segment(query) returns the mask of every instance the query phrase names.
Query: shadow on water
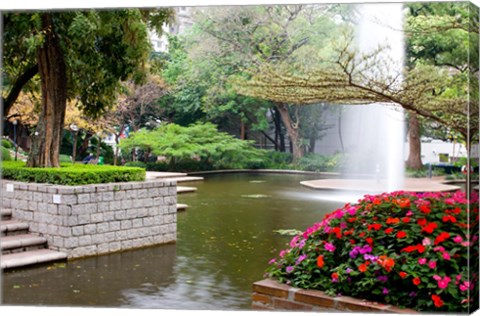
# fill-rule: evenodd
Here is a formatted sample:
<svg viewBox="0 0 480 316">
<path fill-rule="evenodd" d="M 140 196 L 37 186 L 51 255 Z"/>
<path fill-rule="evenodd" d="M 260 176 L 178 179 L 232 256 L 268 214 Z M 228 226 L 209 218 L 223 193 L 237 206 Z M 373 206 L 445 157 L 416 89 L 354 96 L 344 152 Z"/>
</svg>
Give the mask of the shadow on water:
<svg viewBox="0 0 480 316">
<path fill-rule="evenodd" d="M 324 215 L 342 206 L 345 202 L 329 198 L 330 194 L 321 197 L 319 192 L 302 187 L 298 182 L 315 178 L 309 176 L 294 175 L 226 174 L 207 176 L 204 181 L 191 184 L 199 189 L 194 193 L 179 195 L 179 202 L 190 205 L 186 211 L 178 213 L 177 243 L 121 253 L 72 261 L 64 265 L 43 266 L 4 273 L 2 279 L 3 305 L 89 306 L 108 307 L 212 310 L 250 310 L 252 283 L 262 279 L 268 261 L 284 248 L 291 237 L 282 236 L 274 231 L 282 229 L 292 229 L 303 230 L 321 220 Z"/>
</svg>

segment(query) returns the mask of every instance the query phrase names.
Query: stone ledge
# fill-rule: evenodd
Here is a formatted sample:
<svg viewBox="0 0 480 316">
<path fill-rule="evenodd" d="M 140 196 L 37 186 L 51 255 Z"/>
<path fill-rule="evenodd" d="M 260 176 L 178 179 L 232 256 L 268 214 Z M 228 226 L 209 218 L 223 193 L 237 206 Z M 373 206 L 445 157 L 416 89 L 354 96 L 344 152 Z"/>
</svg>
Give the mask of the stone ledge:
<svg viewBox="0 0 480 316">
<path fill-rule="evenodd" d="M 334 297 L 326 295 L 323 291 L 298 289 L 278 282 L 271 279 L 266 279 L 253 283 L 252 308 L 256 310 L 284 310 L 307 311 L 325 311 L 348 312 L 362 312 L 385 313 L 410 314 L 420 314 L 416 311 L 411 309 L 402 309 L 395 306 L 378 303 L 346 296 Z"/>
</svg>

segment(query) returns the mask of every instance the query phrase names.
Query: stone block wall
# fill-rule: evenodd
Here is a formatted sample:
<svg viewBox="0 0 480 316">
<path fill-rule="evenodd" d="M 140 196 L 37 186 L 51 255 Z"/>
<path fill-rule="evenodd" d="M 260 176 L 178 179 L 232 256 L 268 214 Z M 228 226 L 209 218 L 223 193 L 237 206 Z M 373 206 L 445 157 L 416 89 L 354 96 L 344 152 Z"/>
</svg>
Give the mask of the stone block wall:
<svg viewBox="0 0 480 316">
<path fill-rule="evenodd" d="M 305 290 L 292 287 L 270 279 L 266 279 L 253 284 L 252 304 L 252 308 L 256 310 L 285 311 L 306 311 L 329 312 L 342 312 L 346 313 L 351 312 L 382 313 L 416 314 L 419 312 L 409 309 L 401 309 L 391 305 L 386 305 L 345 296 L 332 297 L 325 294 L 324 292 L 315 290 Z"/>
<path fill-rule="evenodd" d="M 69 186 L 17 182 L 2 180 L 2 207 L 11 208 L 13 218 L 30 224 L 30 232 L 36 233 L 47 238 L 49 249 L 66 252 L 69 258 L 75 258 L 102 254 L 172 242 L 176 240 L 177 199 L 176 182 L 162 180 L 135 182 Z"/>
</svg>

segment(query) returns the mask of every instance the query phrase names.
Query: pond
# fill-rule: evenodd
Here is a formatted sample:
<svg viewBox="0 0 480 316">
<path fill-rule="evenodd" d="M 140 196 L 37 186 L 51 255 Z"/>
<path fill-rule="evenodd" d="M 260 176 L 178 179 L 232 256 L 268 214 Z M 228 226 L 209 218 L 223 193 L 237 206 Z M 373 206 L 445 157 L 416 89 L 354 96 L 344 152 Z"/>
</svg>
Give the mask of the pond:
<svg viewBox="0 0 480 316">
<path fill-rule="evenodd" d="M 197 192 L 179 195 L 178 202 L 188 204 L 187 210 L 178 213 L 178 236 L 176 243 L 120 253 L 6 272 L 2 276 L 2 304 L 29 306 L 81 306 L 204 310 L 250 310 L 251 292 L 252 283 L 262 279 L 269 260 L 274 257 L 284 248 L 291 237 L 283 236 L 274 231 L 282 229 L 294 229 L 303 230 L 322 219 L 325 214 L 341 206 L 344 202 L 321 200 L 318 192 L 302 187 L 298 182 L 319 178 L 302 175 L 247 174 L 207 175 L 204 181 L 187 184 L 198 188 Z"/>
</svg>

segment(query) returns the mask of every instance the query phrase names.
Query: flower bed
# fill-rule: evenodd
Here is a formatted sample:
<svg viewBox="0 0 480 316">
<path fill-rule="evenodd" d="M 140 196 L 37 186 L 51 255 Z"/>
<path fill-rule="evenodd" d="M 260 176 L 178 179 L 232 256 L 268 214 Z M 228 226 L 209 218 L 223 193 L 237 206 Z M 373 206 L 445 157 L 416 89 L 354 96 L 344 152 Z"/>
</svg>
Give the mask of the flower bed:
<svg viewBox="0 0 480 316">
<path fill-rule="evenodd" d="M 464 193 L 459 191 L 454 193 L 416 193 L 398 192 L 373 196 L 367 195 L 356 204 L 349 204 L 327 215 L 322 222 L 316 224 L 292 239 L 289 248 L 281 251 L 279 257 L 271 260 L 267 273 L 268 277 L 298 288 L 321 290 L 332 296 L 344 295 L 422 311 L 437 311 L 468 312 L 478 307 L 478 195 L 472 196 L 469 204 Z"/>
</svg>

